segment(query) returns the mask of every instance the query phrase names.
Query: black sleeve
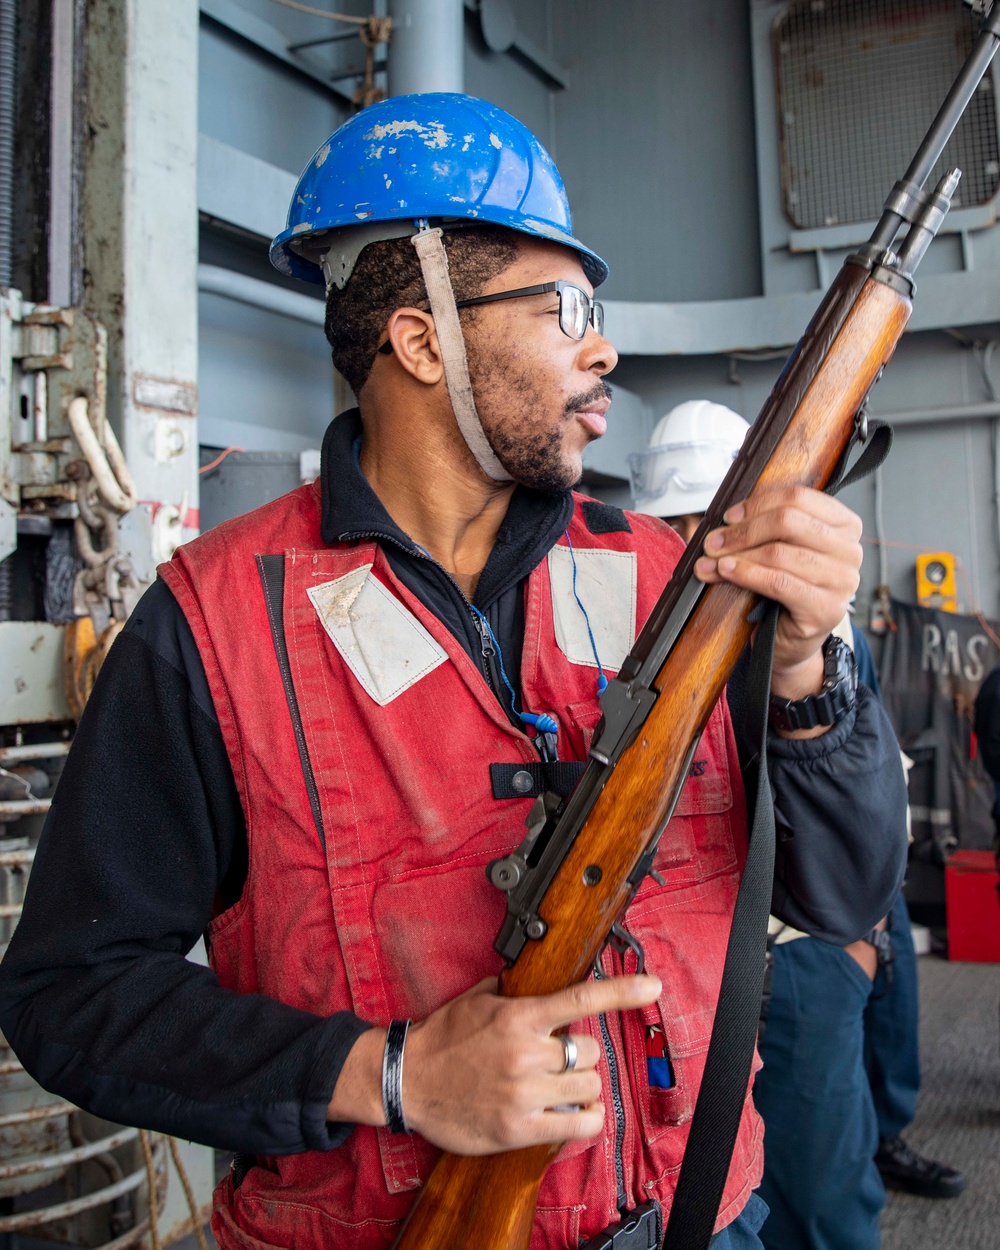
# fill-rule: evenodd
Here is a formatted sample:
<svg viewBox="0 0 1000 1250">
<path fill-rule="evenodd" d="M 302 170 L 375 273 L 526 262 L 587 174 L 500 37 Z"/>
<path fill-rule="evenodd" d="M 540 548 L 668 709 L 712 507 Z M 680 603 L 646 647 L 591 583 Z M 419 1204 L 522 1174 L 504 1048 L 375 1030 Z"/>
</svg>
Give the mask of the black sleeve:
<svg viewBox="0 0 1000 1250">
<path fill-rule="evenodd" d="M 867 687 L 859 684 L 856 706 L 835 726 L 819 738 L 792 740 L 768 734 L 769 775 L 774 799 L 777 840 L 772 912 L 787 924 L 835 945 L 845 945 L 864 936 L 891 908 L 902 884 L 907 858 L 905 780 L 894 730 L 881 704 Z M 747 663 L 741 659 L 727 689 L 739 750 L 751 779 L 747 790 L 752 793 L 754 761 L 760 746 L 750 741 L 745 725 L 744 690 Z"/>
<path fill-rule="evenodd" d="M 908 855 L 905 825 L 906 787 L 896 737 L 883 707 L 868 688 L 860 684 L 855 708 L 837 725 L 817 739 L 789 740 L 770 735 L 768 749 L 777 831 L 775 878 L 772 911 L 783 921 L 831 944 L 844 945 L 865 936 L 890 910 L 902 885 Z"/>
<path fill-rule="evenodd" d="M 321 1018 L 260 995 L 239 995 L 222 988 L 212 971 L 185 958 L 205 929 L 220 894 L 238 893 L 245 873 L 246 837 L 243 814 L 194 639 L 171 593 L 159 582 L 147 593 L 109 654 L 81 722 L 44 829 L 29 880 L 24 910 L 0 972 L 0 1028 L 27 1069 L 43 1086 L 101 1117 L 236 1151 L 277 1155 L 339 1146 L 352 1126 L 326 1123 L 326 1108 L 347 1053 L 367 1025 L 348 1013 Z"/>
<path fill-rule="evenodd" d="M 986 771 L 994 781 L 1000 780 L 1000 667 L 996 667 L 988 674 L 981 686 L 976 698 L 974 712 L 974 726 L 981 758 Z"/>
</svg>

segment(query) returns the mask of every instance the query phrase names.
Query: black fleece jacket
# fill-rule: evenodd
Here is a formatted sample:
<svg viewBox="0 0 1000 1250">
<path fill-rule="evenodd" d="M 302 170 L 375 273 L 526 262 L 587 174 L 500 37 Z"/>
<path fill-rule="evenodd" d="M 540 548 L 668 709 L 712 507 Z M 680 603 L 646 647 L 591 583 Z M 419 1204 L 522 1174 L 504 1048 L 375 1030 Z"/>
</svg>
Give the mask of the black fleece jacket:
<svg viewBox="0 0 1000 1250">
<path fill-rule="evenodd" d="M 165 584 L 157 581 L 143 598 L 108 656 L 76 735 L 34 862 L 22 918 L 0 972 L 0 1028 L 27 1068 L 45 1086 L 108 1120 L 141 1126 L 239 1152 L 276 1155 L 336 1147 L 348 1137 L 352 1126 L 326 1122 L 326 1108 L 345 1057 L 367 1024 L 346 1012 L 322 1018 L 259 995 L 239 995 L 221 987 L 212 971 L 185 958 L 213 915 L 239 897 L 248 866 L 244 819 L 200 657 L 187 622 Z M 825 736 L 806 742 L 771 741 L 769 748 L 779 830 L 774 906 L 785 921 L 836 944 L 856 939 L 890 908 L 901 881 L 905 855 L 903 782 L 893 732 L 877 701 L 862 687 L 856 708 Z M 375 535 L 399 578 L 442 620 L 475 660 L 509 711 L 509 699 L 484 657 L 474 615 L 454 581 L 394 524 L 358 469 L 359 418 L 352 412 L 333 422 L 324 441 L 322 534 L 328 543 Z M 518 488 L 477 588 L 475 606 L 489 619 L 515 690 L 523 635 L 523 581 L 565 530 L 573 507 L 569 493 L 546 494 Z M 596 503 L 585 510 L 586 523 L 597 533 L 629 525 L 625 513 Z M 739 705 L 739 689 L 731 683 L 731 704 Z"/>
</svg>

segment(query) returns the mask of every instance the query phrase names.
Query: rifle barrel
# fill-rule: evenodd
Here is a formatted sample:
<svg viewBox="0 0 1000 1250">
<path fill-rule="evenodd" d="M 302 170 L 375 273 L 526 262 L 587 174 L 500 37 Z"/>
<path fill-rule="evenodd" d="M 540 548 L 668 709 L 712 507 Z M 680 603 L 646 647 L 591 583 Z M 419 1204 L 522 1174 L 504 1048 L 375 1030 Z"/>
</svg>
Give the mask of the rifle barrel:
<svg viewBox="0 0 1000 1250">
<path fill-rule="evenodd" d="M 981 31 L 963 66 L 912 160 L 902 180 L 902 184 L 922 188 L 939 159 L 986 72 L 1000 43 L 1000 0 L 995 0 L 986 17 Z M 890 247 L 905 219 L 902 214 L 887 206 L 870 240 L 869 246 L 880 251 Z"/>
</svg>

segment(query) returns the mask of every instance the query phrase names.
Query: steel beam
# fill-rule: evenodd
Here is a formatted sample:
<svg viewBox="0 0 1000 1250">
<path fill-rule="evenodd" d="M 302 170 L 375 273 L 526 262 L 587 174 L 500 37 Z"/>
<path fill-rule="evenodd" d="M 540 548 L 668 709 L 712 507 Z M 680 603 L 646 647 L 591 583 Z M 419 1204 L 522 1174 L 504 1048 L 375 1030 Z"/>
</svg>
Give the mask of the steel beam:
<svg viewBox="0 0 1000 1250">
<path fill-rule="evenodd" d="M 822 291 L 814 291 L 737 300 L 669 303 L 604 301 L 607 333 L 620 355 L 707 355 L 790 347 L 798 340 L 821 299 Z M 931 275 L 920 280 L 908 331 L 933 329 L 1000 322 L 1000 282 L 971 284 L 965 273 Z"/>
<path fill-rule="evenodd" d="M 283 229 L 297 180 L 295 175 L 206 134 L 198 136 L 197 185 L 198 210 L 207 217 L 232 225 L 269 240 Z"/>
</svg>

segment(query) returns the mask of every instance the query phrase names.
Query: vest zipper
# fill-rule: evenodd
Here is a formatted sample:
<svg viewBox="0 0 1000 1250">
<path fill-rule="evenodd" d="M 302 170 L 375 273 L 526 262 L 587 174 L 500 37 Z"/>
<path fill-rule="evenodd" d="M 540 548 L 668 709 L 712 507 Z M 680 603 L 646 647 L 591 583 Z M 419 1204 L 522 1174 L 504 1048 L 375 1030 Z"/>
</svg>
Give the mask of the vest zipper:
<svg viewBox="0 0 1000 1250">
<path fill-rule="evenodd" d="M 480 639 L 485 675 L 491 691 L 507 712 L 506 707 L 500 691 L 500 676 L 496 661 L 496 651 L 488 629 L 479 617 L 474 612 L 470 613 Z"/>
<path fill-rule="evenodd" d="M 621 1088 L 618 1062 L 605 1013 L 600 1013 L 598 1018 L 602 1041 L 608 1066 L 615 1123 L 614 1157 L 617 1193 L 616 1204 L 619 1211 L 624 1212 L 628 1207 L 628 1199 L 625 1189 L 624 1160 L 625 1111 Z M 594 968 L 595 979 L 605 979 L 605 974 L 598 961 Z"/>
</svg>

